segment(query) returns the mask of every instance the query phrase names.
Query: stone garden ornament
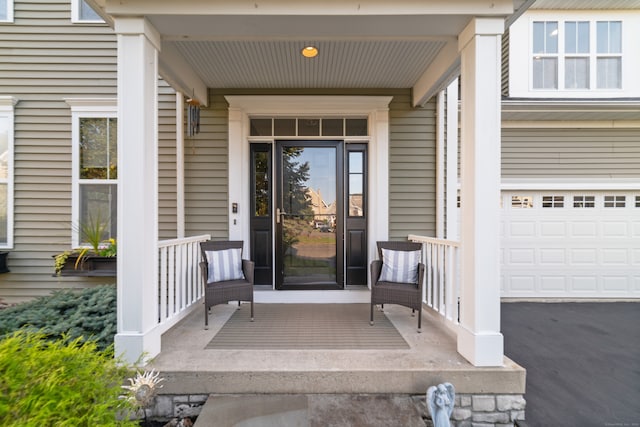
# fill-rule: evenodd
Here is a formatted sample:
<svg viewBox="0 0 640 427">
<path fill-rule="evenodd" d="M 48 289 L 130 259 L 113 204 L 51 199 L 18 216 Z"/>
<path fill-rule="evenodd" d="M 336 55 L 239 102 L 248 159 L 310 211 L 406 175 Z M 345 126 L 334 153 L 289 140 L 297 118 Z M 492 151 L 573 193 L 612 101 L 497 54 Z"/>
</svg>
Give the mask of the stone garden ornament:
<svg viewBox="0 0 640 427">
<path fill-rule="evenodd" d="M 450 418 L 454 407 L 455 399 L 455 391 L 454 386 L 450 383 L 444 383 L 436 386 L 432 386 L 428 388 L 426 396 L 426 403 L 433 421 L 434 427 L 450 427 Z"/>
</svg>

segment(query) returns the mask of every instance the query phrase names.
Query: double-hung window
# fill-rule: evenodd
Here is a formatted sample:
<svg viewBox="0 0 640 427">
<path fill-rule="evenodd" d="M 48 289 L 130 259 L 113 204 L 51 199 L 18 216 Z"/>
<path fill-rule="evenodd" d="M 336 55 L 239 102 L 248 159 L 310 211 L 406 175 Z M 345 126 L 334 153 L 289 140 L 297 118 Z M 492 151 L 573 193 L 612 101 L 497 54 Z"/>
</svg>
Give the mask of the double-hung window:
<svg viewBox="0 0 640 427">
<path fill-rule="evenodd" d="M 14 16 L 14 0 L 0 0 L 0 22 L 13 22 Z"/>
<path fill-rule="evenodd" d="M 72 121 L 73 167 L 72 171 L 73 185 L 73 212 L 72 219 L 74 226 L 72 241 L 74 247 L 84 245 L 88 242 L 80 241 L 79 229 L 84 225 L 100 223 L 106 228 L 102 239 L 117 238 L 117 124 L 115 100 L 108 100 L 92 105 L 88 105 L 91 100 L 84 101 L 67 99 L 67 103 L 72 106 Z"/>
<path fill-rule="evenodd" d="M 597 89 L 620 89 L 622 86 L 621 82 L 622 78 L 622 23 L 619 21 L 597 21 Z"/>
<path fill-rule="evenodd" d="M 532 28 L 532 88 L 536 90 L 565 90 L 622 89 L 622 21 L 611 21 L 567 20 L 565 21 L 534 21 Z"/>
<path fill-rule="evenodd" d="M 0 96 L 0 248 L 13 248 L 13 159 L 14 137 L 14 107 L 16 103 L 16 98 L 5 96 Z"/>
<path fill-rule="evenodd" d="M 558 21 L 543 21 L 541 22 L 534 22 L 533 27 L 533 85 L 534 89 L 558 89 Z"/>
</svg>

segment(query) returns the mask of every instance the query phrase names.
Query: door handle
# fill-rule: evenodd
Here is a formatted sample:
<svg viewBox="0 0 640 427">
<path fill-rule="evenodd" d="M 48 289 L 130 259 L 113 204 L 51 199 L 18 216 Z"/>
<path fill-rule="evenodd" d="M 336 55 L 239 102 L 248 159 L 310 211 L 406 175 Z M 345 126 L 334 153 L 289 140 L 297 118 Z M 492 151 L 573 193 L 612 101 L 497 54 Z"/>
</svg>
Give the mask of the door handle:
<svg viewBox="0 0 640 427">
<path fill-rule="evenodd" d="M 281 215 L 286 215 L 287 213 L 279 208 L 277 208 L 276 211 L 276 223 L 278 223 L 278 225 L 281 221 Z"/>
</svg>

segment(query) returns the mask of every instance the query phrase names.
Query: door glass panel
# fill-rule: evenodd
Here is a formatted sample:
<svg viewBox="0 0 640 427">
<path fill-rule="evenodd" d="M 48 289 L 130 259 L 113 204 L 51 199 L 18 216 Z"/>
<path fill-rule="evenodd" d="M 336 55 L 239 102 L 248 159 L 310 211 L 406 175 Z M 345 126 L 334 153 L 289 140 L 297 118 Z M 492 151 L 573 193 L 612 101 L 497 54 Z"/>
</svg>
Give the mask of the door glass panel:
<svg viewBox="0 0 640 427">
<path fill-rule="evenodd" d="M 364 176 L 363 160 L 364 156 L 364 152 L 350 152 L 348 160 L 349 176 L 348 186 L 349 204 L 348 212 L 349 216 L 363 216 L 364 214 L 363 206 L 364 198 L 364 184 L 363 180 Z"/>
<path fill-rule="evenodd" d="M 270 173 L 269 166 L 269 152 L 253 152 L 254 157 L 253 162 L 254 171 L 253 172 L 255 189 L 254 187 L 254 217 L 260 217 L 269 216 L 270 208 L 269 204 L 270 198 L 270 192 L 269 177 Z"/>
<path fill-rule="evenodd" d="M 283 147 L 282 156 L 282 206 L 285 213 L 281 215 L 282 226 L 283 280 L 284 284 L 301 285 L 337 285 L 336 242 L 336 193 L 337 185 L 336 147 L 293 147 Z"/>
</svg>

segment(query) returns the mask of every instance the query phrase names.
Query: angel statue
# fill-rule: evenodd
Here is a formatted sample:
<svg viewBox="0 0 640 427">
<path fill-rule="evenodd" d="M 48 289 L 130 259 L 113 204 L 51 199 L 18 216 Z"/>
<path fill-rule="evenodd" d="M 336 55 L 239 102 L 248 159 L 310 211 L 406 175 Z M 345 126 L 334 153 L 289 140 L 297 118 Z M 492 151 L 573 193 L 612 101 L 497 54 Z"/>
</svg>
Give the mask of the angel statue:
<svg viewBox="0 0 640 427">
<path fill-rule="evenodd" d="M 450 419 L 454 406 L 455 400 L 455 391 L 454 386 L 450 383 L 444 383 L 436 386 L 432 386 L 428 388 L 426 396 L 426 403 L 432 418 L 434 427 L 450 427 Z"/>
</svg>

